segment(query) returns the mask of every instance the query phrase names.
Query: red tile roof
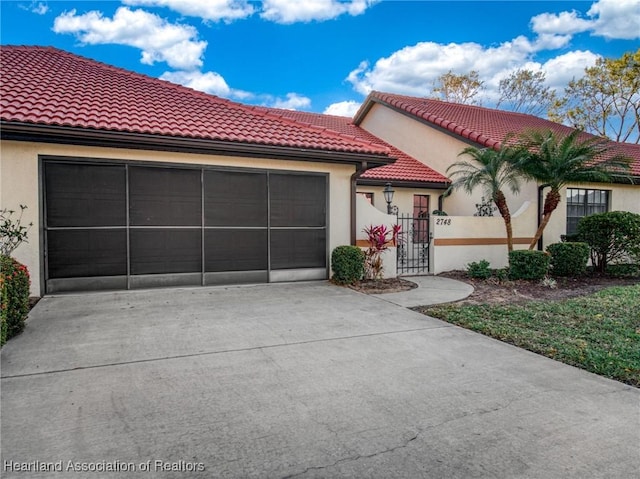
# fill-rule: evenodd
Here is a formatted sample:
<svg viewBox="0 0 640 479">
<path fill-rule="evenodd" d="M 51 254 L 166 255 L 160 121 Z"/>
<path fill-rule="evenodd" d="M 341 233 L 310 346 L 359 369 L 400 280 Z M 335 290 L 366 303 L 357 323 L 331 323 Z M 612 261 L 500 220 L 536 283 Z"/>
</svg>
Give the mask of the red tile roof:
<svg viewBox="0 0 640 479">
<path fill-rule="evenodd" d="M 85 132 L 106 131 L 170 137 L 228 142 L 232 144 L 251 144 L 298 149 L 308 151 L 324 151 L 380 156 L 383 164 L 389 162 L 387 148 L 379 144 L 341 134 L 333 130 L 315 125 L 302 125 L 291 119 L 271 114 L 263 109 L 240 104 L 157 79 L 115 67 L 50 47 L 2 46 L 0 50 L 0 118 L 4 126 L 23 124 L 69 127 Z M 335 155 L 335 161 L 341 161 L 340 155 Z"/>
<path fill-rule="evenodd" d="M 394 182 L 407 182 L 428 184 L 432 183 L 441 184 L 444 188 L 450 183 L 449 179 L 416 159 L 378 138 L 362 128 L 354 124 L 351 118 L 298 111 L 269 108 L 264 108 L 274 114 L 297 121 L 296 122 L 330 129 L 345 135 L 370 143 L 376 143 L 389 150 L 390 156 L 397 159 L 395 163 L 367 170 L 360 178 L 364 179 Z"/>
<path fill-rule="evenodd" d="M 635 177 L 640 177 L 640 145 L 636 144 L 624 143 L 616 142 L 612 142 L 612 149 L 615 153 L 623 155 L 632 159 L 631 168 L 631 175 Z"/>
<path fill-rule="evenodd" d="M 566 135 L 573 131 L 572 128 L 541 118 L 525 114 L 470 105 L 452 103 L 436 100 L 372 91 L 354 117 L 354 123 L 358 126 L 374 103 L 381 103 L 409 114 L 421 120 L 442 128 L 456 135 L 485 147 L 498 148 L 510 133 L 518 133 L 531 129 L 550 129 L 562 135 Z M 632 176 L 640 176 L 640 146 L 632 144 L 612 142 L 612 149 L 618 151 L 632 158 Z"/>
</svg>

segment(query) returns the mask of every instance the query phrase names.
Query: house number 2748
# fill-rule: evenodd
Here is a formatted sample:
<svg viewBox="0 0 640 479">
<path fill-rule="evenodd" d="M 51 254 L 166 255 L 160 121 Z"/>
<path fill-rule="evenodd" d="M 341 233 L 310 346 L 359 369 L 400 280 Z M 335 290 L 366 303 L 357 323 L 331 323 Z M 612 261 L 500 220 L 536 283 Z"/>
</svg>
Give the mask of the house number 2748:
<svg viewBox="0 0 640 479">
<path fill-rule="evenodd" d="M 444 225 L 448 226 L 451 225 L 451 219 L 449 218 L 437 218 L 436 221 L 436 225 Z"/>
</svg>

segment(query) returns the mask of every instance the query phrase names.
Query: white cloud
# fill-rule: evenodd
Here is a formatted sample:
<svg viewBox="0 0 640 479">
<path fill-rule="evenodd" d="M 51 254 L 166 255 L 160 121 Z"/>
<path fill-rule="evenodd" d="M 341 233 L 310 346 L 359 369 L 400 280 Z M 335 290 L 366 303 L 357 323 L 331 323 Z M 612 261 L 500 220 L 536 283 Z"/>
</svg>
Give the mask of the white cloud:
<svg viewBox="0 0 640 479">
<path fill-rule="evenodd" d="M 611 39 L 635 39 L 640 38 L 640 0 L 600 0 L 592 5 L 587 14 L 596 18 L 594 21 L 593 30 L 594 34 Z"/>
<path fill-rule="evenodd" d="M 573 51 L 553 58 L 544 63 L 541 68 L 545 71 L 547 85 L 561 92 L 568 83 L 574 78 L 581 78 L 584 74 L 584 69 L 595 65 L 595 63 L 599 56 L 589 51 Z"/>
<path fill-rule="evenodd" d="M 380 59 L 372 66 L 364 61 L 348 75 L 347 80 L 353 84 L 355 90 L 363 94 L 376 90 L 415 96 L 430 96 L 436 79 L 450 70 L 457 74 L 466 74 L 473 70 L 478 72 L 485 89 L 479 96 L 480 101 L 486 105 L 494 104 L 499 97 L 498 87 L 499 81 L 517 69 L 523 68 L 535 71 L 541 70 L 545 72 L 547 85 L 555 89 L 562 90 L 570 80 L 583 74 L 586 67 L 593 66 L 599 56 L 589 51 L 575 51 L 560 55 L 549 60 L 542 64 L 532 59 L 533 55 L 536 51 L 536 45 L 521 37 L 495 47 L 487 48 L 475 43 L 453 44 L 439 44 L 427 42 L 404 48 L 385 58 Z"/>
<path fill-rule="evenodd" d="M 571 35 L 589 30 L 591 26 L 591 22 L 587 20 L 579 18 L 578 14 L 575 10 L 570 12 L 565 11 L 558 14 L 544 13 L 534 16 L 531 20 L 531 27 L 534 32 L 538 34 L 548 34 Z"/>
<path fill-rule="evenodd" d="M 346 14 L 354 16 L 362 14 L 365 10 L 379 0 L 352 0 L 348 1 L 330 0 L 305 0 L 301 1 L 291 0 L 264 0 L 262 3 L 262 12 L 260 15 L 263 19 L 284 24 L 288 24 L 299 22 L 323 21 L 335 18 L 341 15 Z"/>
<path fill-rule="evenodd" d="M 300 95 L 296 93 L 287 93 L 285 100 L 281 98 L 276 98 L 268 102 L 269 106 L 277 108 L 293 110 L 306 109 L 310 108 L 311 104 L 311 100 L 307 97 Z"/>
<path fill-rule="evenodd" d="M 223 77 L 216 72 L 184 71 L 174 71 L 172 72 L 166 72 L 161 75 L 160 79 L 185 86 L 190 88 L 210 94 L 226 98 L 245 99 L 252 96 L 250 93 L 230 88 Z"/>
<path fill-rule="evenodd" d="M 22 9 L 40 15 L 44 15 L 50 10 L 46 2 L 39 2 L 33 1 L 27 6 L 21 4 L 17 5 Z"/>
<path fill-rule="evenodd" d="M 640 36 L 640 0 L 600 0 L 593 4 L 587 14 L 594 18 L 588 19 L 581 18 L 578 12 L 562 12 L 558 14 L 544 13 L 531 18 L 531 27 L 536 36 L 532 40 L 522 35 L 501 44 L 489 47 L 474 43 L 456 43 L 442 44 L 431 42 L 423 42 L 403 48 L 371 64 L 365 61 L 349 73 L 347 79 L 359 93 L 366 94 L 373 90 L 379 90 L 415 96 L 430 96 L 434 83 L 439 76 L 450 71 L 457 74 L 466 74 L 472 71 L 477 71 L 485 87 L 480 99 L 485 104 L 497 102 L 499 81 L 518 68 L 545 71 L 547 85 L 561 91 L 571 79 L 583 76 L 585 67 L 593 66 L 599 56 L 589 51 L 571 51 L 547 60 L 543 65 L 534 59 L 539 52 L 566 48 L 575 34 L 585 32 L 612 38 L 632 39 Z"/>
<path fill-rule="evenodd" d="M 75 10 L 63 13 L 54 20 L 53 32 L 74 34 L 81 42 L 89 44 L 118 44 L 136 47 L 142 50 L 141 62 L 147 64 L 158 62 L 165 62 L 171 67 L 183 70 L 191 70 L 202 66 L 202 56 L 208 42 L 197 40 L 198 32 L 193 26 L 170 23 L 158 16 L 142 10 L 131 10 L 126 7 L 119 7 L 112 18 L 105 18 L 100 11 L 91 11 L 78 16 Z"/>
<path fill-rule="evenodd" d="M 482 79 L 487 79 L 506 69 L 524 63 L 535 50 L 535 46 L 523 36 L 495 47 L 486 48 L 477 43 L 447 44 L 440 44 L 432 42 L 424 42 L 404 48 L 385 58 L 381 58 L 372 66 L 363 61 L 347 78 L 358 92 L 367 94 L 372 90 L 381 90 L 419 96 L 424 96 L 429 94 L 435 80 L 441 75 L 451 70 L 455 73 L 464 74 L 474 70 L 478 72 Z"/>
<path fill-rule="evenodd" d="M 334 103 L 330 105 L 325 109 L 323 113 L 329 115 L 341 116 L 348 117 L 353 117 L 360 107 L 362 103 L 351 100 L 345 101 Z"/>
<path fill-rule="evenodd" d="M 565 11 L 558 14 L 543 13 L 532 18 L 531 23 L 532 30 L 539 35 L 549 34 L 558 35 L 572 35 L 584 32 L 590 32 L 595 35 L 611 39 L 631 39 L 640 38 L 640 0 L 599 0 L 591 5 L 587 13 L 588 19 L 581 18 L 579 13 L 575 11 Z"/>
<path fill-rule="evenodd" d="M 558 49 L 565 47 L 571 42 L 572 36 L 570 35 L 564 35 L 549 33 L 543 33 L 538 36 L 535 40 L 533 45 L 535 51 L 549 50 L 553 50 Z"/>
<path fill-rule="evenodd" d="M 123 0 L 123 3 L 130 5 L 145 6 L 166 7 L 187 16 L 199 17 L 205 20 L 217 22 L 220 21 L 230 22 L 234 20 L 242 19 L 252 15 L 256 9 L 246 0 Z"/>
</svg>

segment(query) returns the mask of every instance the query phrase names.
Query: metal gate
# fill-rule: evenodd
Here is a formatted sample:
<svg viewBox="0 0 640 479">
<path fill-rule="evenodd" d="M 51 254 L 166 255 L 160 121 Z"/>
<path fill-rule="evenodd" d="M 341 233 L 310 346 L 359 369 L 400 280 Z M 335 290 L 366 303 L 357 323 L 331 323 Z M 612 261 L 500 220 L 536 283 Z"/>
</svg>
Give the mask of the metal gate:
<svg viewBox="0 0 640 479">
<path fill-rule="evenodd" d="M 423 274 L 427 274 L 429 271 L 430 248 L 431 236 L 429 229 L 429 215 L 425 215 L 417 217 L 409 215 L 399 215 L 397 220 L 398 224 L 401 228 L 397 248 L 397 271 L 399 275 Z"/>
</svg>

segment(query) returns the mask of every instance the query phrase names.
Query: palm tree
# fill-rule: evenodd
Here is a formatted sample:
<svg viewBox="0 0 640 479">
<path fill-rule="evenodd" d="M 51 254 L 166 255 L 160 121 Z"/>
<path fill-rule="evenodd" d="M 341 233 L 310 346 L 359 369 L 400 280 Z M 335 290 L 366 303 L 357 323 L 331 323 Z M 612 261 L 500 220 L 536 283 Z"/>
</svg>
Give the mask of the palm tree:
<svg viewBox="0 0 640 479">
<path fill-rule="evenodd" d="M 520 191 L 519 179 L 523 176 L 515 166 L 521 163 L 521 156 L 526 154 L 525 150 L 508 146 L 504 142 L 499 149 L 470 147 L 465 148 L 458 156 L 466 155 L 471 157 L 473 161 L 460 161 L 452 164 L 447 170 L 452 180 L 451 189 L 462 189 L 471 194 L 476 187 L 481 187 L 486 195 L 493 200 L 504 221 L 506 230 L 508 252 L 513 250 L 513 240 L 511 216 L 503 190 L 506 186 L 512 193 L 516 194 Z"/>
<path fill-rule="evenodd" d="M 516 167 L 528 177 L 538 182 L 542 188 L 551 188 L 545 196 L 542 219 L 529 247 L 530 251 L 535 248 L 553 212 L 561 201 L 560 189 L 570 183 L 593 182 L 610 182 L 616 174 L 622 174 L 629 169 L 630 159 L 619 155 L 608 154 L 610 143 L 607 139 L 589 136 L 585 140 L 584 133 L 577 129 L 565 136 L 561 136 L 550 130 L 533 130 L 522 133 L 519 143 L 523 151 L 529 153 L 522 155 Z"/>
</svg>

